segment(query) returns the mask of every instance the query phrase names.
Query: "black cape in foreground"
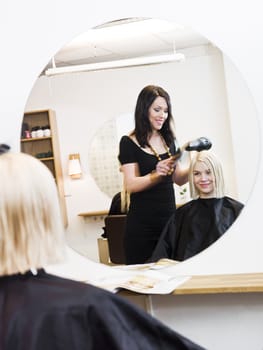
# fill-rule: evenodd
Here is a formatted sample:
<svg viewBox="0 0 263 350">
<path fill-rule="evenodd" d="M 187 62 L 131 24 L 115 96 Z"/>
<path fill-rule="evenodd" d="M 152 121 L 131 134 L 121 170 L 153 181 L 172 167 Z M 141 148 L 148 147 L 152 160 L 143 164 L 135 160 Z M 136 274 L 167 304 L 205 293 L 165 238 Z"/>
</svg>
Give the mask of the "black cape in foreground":
<svg viewBox="0 0 263 350">
<path fill-rule="evenodd" d="M 0 278 L 0 350 L 88 350 L 92 349 L 105 350 L 151 350 L 155 349 L 176 350 L 201 350 L 204 349 L 169 328 L 134 305 L 108 291 L 86 284 L 61 278 L 47 274 L 44 270 L 39 270 L 36 277 L 29 272 L 23 275 L 19 274 Z"/>
<path fill-rule="evenodd" d="M 221 198 L 197 199 L 189 202 L 178 208 L 168 221 L 149 261 L 153 262 L 163 258 L 167 258 L 175 260 L 182 261 L 195 255 L 205 249 L 223 235 L 236 219 L 240 213 L 244 205 L 241 203 L 229 197 Z"/>
</svg>

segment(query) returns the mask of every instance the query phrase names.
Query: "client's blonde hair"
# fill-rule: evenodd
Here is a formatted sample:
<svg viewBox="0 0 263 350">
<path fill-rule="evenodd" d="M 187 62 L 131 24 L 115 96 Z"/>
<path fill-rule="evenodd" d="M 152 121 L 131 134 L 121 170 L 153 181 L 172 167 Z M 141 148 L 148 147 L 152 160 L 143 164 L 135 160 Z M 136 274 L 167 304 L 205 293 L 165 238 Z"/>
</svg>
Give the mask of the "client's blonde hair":
<svg viewBox="0 0 263 350">
<path fill-rule="evenodd" d="M 124 188 L 121 192 L 121 213 L 127 213 L 129 209 L 130 203 L 130 195 Z"/>
<path fill-rule="evenodd" d="M 26 154 L 20 153 L 5 153 L 0 156 L 0 275 L 8 275 L 18 273 L 23 273 L 32 268 L 37 269 L 58 261 L 63 257 L 64 240 L 63 227 L 58 200 L 57 191 L 54 178 L 48 168 L 38 160 Z"/>
<path fill-rule="evenodd" d="M 196 188 L 194 184 L 193 177 L 193 170 L 197 162 L 203 162 L 212 172 L 214 176 L 215 180 L 215 198 L 221 198 L 225 196 L 225 185 L 223 172 L 222 165 L 214 154 L 208 151 L 201 151 L 196 154 L 192 160 L 191 163 L 189 171 L 189 177 L 190 193 L 192 198 L 195 199 L 199 197 L 199 193 Z"/>
</svg>

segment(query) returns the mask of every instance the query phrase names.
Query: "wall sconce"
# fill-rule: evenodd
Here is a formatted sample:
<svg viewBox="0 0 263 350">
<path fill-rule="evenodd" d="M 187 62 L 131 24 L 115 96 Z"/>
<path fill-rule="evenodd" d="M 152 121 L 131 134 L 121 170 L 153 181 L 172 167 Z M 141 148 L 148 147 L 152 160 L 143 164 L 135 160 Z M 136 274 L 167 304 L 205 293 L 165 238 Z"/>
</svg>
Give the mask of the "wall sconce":
<svg viewBox="0 0 263 350">
<path fill-rule="evenodd" d="M 76 154 L 70 154 L 69 157 L 68 170 L 68 174 L 71 178 L 72 179 L 77 179 L 81 178 L 82 174 L 81 166 L 80 161 L 80 157 L 79 153 L 74 153 Z"/>
</svg>

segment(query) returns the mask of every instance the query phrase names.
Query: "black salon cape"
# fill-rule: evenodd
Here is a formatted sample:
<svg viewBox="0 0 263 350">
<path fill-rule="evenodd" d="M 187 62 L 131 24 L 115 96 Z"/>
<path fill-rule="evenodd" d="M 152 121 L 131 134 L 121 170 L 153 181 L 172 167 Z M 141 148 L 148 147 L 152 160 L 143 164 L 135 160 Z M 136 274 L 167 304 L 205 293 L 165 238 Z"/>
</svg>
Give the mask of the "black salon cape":
<svg viewBox="0 0 263 350">
<path fill-rule="evenodd" d="M 33 276 L 30 272 L 24 275 L 16 275 L 5 277 L 0 277 L 0 350 L 87 350 L 91 349 L 106 350 L 127 350 L 178 349 L 182 350 L 186 349 L 199 350 L 203 349 L 170 329 L 124 299 L 109 292 L 90 285 L 57 277 L 47 274 L 43 270 L 39 270 L 37 275 Z"/>
<path fill-rule="evenodd" d="M 189 202 L 178 208 L 168 221 L 165 227 L 153 253 L 149 261 L 151 262 L 156 261 L 162 258 L 166 258 L 181 261 L 191 257 L 205 249 L 223 235 L 236 219 L 243 207 L 243 204 L 227 196 L 222 198 L 197 199 Z"/>
</svg>

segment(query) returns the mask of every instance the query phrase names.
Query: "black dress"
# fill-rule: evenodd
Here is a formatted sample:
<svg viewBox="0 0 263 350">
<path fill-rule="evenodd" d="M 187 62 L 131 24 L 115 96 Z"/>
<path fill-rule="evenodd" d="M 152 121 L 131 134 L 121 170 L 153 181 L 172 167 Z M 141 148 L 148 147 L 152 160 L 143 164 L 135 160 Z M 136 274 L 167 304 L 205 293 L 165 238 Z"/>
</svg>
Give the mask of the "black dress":
<svg viewBox="0 0 263 350">
<path fill-rule="evenodd" d="M 155 350 L 159 349 L 174 350 L 200 350 L 204 349 L 172 330 L 159 321 L 124 299 L 102 289 L 86 284 L 46 274 L 44 270 L 39 270 L 36 277 L 29 272 L 23 275 L 19 274 L 0 278 L 0 350 L 7 350 L 124 350 Z"/>
<path fill-rule="evenodd" d="M 152 253 L 160 237 L 162 231 L 168 219 L 175 210 L 175 197 L 172 176 L 167 176 L 158 184 L 146 190 L 139 192 L 131 193 L 129 210 L 127 216 L 125 239 L 124 244 L 127 264 L 136 264 L 145 263 Z M 138 163 L 140 174 L 142 176 L 148 174 L 155 169 L 158 161 L 155 155 L 149 154 L 144 151 L 127 136 L 122 136 L 120 143 L 120 148 L 119 159 L 121 164 Z M 170 147 L 171 154 L 175 154 L 175 146 L 173 143 Z M 169 157 L 168 152 L 160 155 L 163 160 Z"/>
<path fill-rule="evenodd" d="M 222 198 L 195 199 L 189 202 L 177 209 L 175 213 L 169 219 L 163 231 L 159 241 L 149 261 L 156 261 L 162 258 L 168 258 L 181 261 L 191 257 L 197 254 L 208 247 L 223 235 L 238 217 L 244 205 L 238 201 L 226 196 Z"/>
</svg>

